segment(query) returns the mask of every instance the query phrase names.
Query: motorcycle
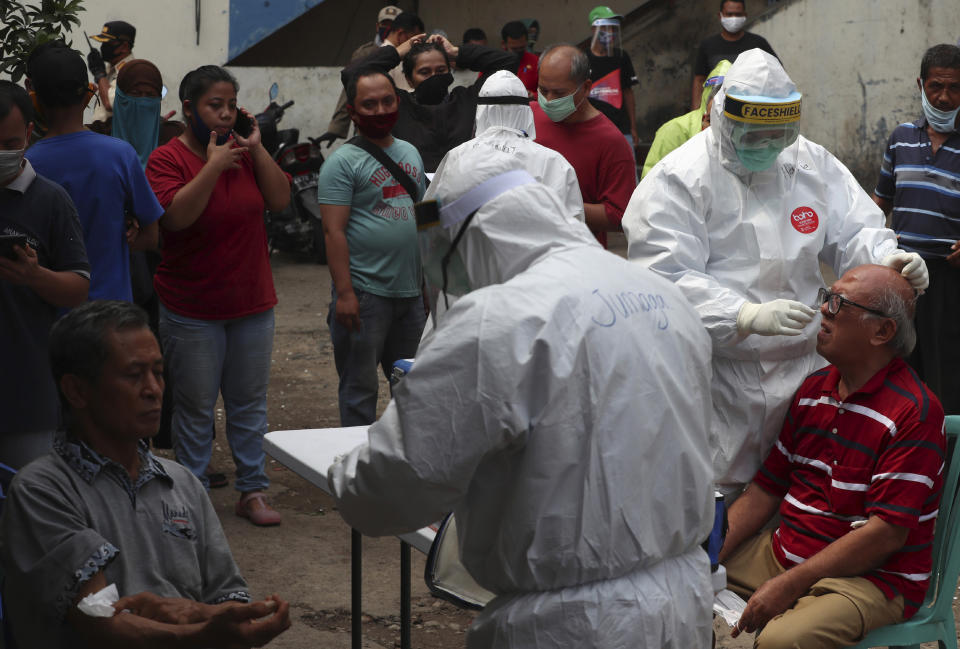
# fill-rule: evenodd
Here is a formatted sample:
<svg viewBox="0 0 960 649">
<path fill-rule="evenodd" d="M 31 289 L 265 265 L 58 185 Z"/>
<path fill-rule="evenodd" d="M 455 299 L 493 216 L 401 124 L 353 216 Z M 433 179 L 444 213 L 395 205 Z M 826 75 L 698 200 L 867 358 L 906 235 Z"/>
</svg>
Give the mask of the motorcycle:
<svg viewBox="0 0 960 649">
<path fill-rule="evenodd" d="M 280 106 L 275 101 L 279 93 L 278 85 L 274 82 L 269 91 L 270 103 L 264 111 L 255 116 L 259 126 L 263 145 L 280 167 L 292 176 L 291 201 L 287 208 L 279 212 L 266 211 L 264 216 L 270 252 L 275 250 L 308 254 L 321 264 L 326 264 L 326 252 L 319 205 L 317 201 L 317 183 L 319 170 L 324 161 L 318 142 L 311 137 L 305 142 L 299 142 L 299 129 L 279 129 L 278 125 L 287 109 L 295 103 L 291 100 Z"/>
</svg>

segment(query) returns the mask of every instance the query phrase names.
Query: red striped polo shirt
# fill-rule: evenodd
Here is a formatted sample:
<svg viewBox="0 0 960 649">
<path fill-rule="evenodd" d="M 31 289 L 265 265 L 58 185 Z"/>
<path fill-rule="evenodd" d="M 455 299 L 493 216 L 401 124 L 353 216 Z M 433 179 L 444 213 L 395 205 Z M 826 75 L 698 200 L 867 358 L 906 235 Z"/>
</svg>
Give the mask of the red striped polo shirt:
<svg viewBox="0 0 960 649">
<path fill-rule="evenodd" d="M 874 515 L 889 523 L 910 529 L 904 546 L 877 569 L 863 575 L 884 592 L 888 599 L 902 593 L 905 603 L 904 618 L 910 618 L 921 605 L 928 585 L 932 563 L 931 548 L 940 496 L 945 454 L 942 406 L 903 359 L 896 358 L 878 372 L 859 390 L 842 400 L 838 393 L 839 371 L 831 365 L 810 375 L 798 390 L 776 445 L 753 480 L 768 492 L 783 498 L 780 509 L 782 521 L 773 538 L 773 548 L 778 561 L 787 568 L 805 561 L 833 541 L 854 529 L 853 525 Z"/>
</svg>

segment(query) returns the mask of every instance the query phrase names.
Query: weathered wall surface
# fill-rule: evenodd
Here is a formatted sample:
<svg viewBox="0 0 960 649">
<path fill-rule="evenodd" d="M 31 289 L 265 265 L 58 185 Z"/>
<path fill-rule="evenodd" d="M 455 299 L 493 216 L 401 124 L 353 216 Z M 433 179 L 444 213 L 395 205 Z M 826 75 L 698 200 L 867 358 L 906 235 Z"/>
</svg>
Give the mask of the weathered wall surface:
<svg viewBox="0 0 960 649">
<path fill-rule="evenodd" d="M 864 187 L 871 191 L 875 184 L 884 145 L 896 124 L 918 118 L 920 106 L 916 81 L 923 52 L 932 45 L 944 42 L 955 43 L 960 35 L 960 6 L 956 0 L 783 0 L 771 6 L 759 1 L 750 2 L 748 29 L 767 38 L 804 96 L 802 130 L 807 137 L 827 147 L 849 167 Z M 693 51 L 702 38 L 717 31 L 717 3 L 712 0 L 657 0 L 626 31 L 626 45 L 641 80 L 637 95 L 638 127 L 642 138 L 650 142 L 659 124 L 689 109 Z"/>
<path fill-rule="evenodd" d="M 639 6 L 638 11 L 630 16 L 624 29 L 624 46 L 630 56 L 637 73 L 639 84 L 635 89 L 637 112 L 637 126 L 641 141 L 651 142 L 658 127 L 666 121 L 690 110 L 693 59 L 697 48 L 702 39 L 719 31 L 719 0 L 653 0 Z M 748 15 L 753 16 L 768 8 L 765 0 L 747 0 Z"/>
<path fill-rule="evenodd" d="M 923 53 L 931 46 L 940 43 L 956 43 L 960 33 L 960 4 L 955 0 L 796 0 L 760 18 L 751 29 L 769 40 L 804 96 L 802 130 L 809 138 L 825 146 L 845 163 L 864 186 L 871 190 L 876 183 L 883 149 L 890 134 L 898 123 L 916 120 L 921 114 L 919 91 L 916 82 Z"/>
</svg>

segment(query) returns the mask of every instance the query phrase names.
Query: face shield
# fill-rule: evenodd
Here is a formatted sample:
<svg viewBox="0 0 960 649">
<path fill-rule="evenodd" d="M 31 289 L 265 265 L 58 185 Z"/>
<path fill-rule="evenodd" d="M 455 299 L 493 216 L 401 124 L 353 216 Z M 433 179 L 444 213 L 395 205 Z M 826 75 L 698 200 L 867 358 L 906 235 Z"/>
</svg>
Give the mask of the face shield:
<svg viewBox="0 0 960 649">
<path fill-rule="evenodd" d="M 795 91 L 786 97 L 778 98 L 758 96 L 726 94 L 723 103 L 723 116 L 729 123 L 729 140 L 741 164 L 750 172 L 761 172 L 771 167 L 781 152 L 795 142 L 799 134 L 799 123 L 801 112 L 801 94 Z"/>
<path fill-rule="evenodd" d="M 476 288 L 471 282 L 467 264 L 461 254 L 459 245 L 476 213 L 485 205 L 506 192 L 522 185 L 536 183 L 535 179 L 525 170 L 513 170 L 493 177 L 474 187 L 458 198 L 444 205 L 435 200 L 423 201 L 415 205 L 420 255 L 431 313 L 435 326 L 438 312 L 448 310 L 453 299 L 460 297 Z"/>
<path fill-rule="evenodd" d="M 595 55 L 600 56 L 613 57 L 615 53 L 621 49 L 621 39 L 620 20 L 609 18 L 595 19 L 592 24 L 593 32 L 591 44 L 591 50 Z"/>
<path fill-rule="evenodd" d="M 752 172 L 761 172 L 771 167 L 779 155 L 796 140 L 799 134 L 799 122 L 801 110 L 801 94 L 795 91 L 789 97 L 777 99 L 755 96 L 736 96 L 727 94 L 724 101 L 724 116 L 732 122 L 730 141 L 742 165 Z"/>
</svg>

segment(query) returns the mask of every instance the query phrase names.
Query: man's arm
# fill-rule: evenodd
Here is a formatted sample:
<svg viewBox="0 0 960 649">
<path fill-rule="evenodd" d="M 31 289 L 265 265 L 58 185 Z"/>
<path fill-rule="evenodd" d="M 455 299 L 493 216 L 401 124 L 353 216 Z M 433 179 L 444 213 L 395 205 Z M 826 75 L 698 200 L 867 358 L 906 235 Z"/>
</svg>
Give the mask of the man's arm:
<svg viewBox="0 0 960 649">
<path fill-rule="evenodd" d="M 328 266 L 336 292 L 335 319 L 342 325 L 351 331 L 360 330 L 359 304 L 353 289 L 350 272 L 349 251 L 346 236 L 346 230 L 349 219 L 351 206 L 342 205 L 320 204 L 321 220 L 324 231 L 328 262 Z"/>
<path fill-rule="evenodd" d="M 617 224 L 611 221 L 607 216 L 607 210 L 603 203 L 584 203 L 584 211 L 586 224 L 590 230 L 607 232 L 612 231 L 619 231 L 620 229 Z"/>
<path fill-rule="evenodd" d="M 623 90 L 624 105 L 629 118 L 629 123 L 631 135 L 633 139 L 634 149 L 639 144 L 639 140 L 636 123 L 635 96 L 633 87 Z"/>
<path fill-rule="evenodd" d="M 90 645 L 106 649 L 136 646 L 142 649 L 165 648 L 227 648 L 261 646 L 271 640 L 289 627 L 289 605 L 274 595 L 261 602 L 246 604 L 231 602 L 218 605 L 210 605 L 179 598 L 162 598 L 149 593 L 144 593 L 120 599 L 115 606 L 117 613 L 111 618 L 93 618 L 79 611 L 76 605 L 82 598 L 107 586 L 105 576 L 100 571 L 81 587 L 76 600 L 67 612 L 67 621 Z"/>
<path fill-rule="evenodd" d="M 36 251 L 28 245 L 26 247 L 14 246 L 18 258 L 15 262 L 0 255 L 0 280 L 29 288 L 47 303 L 59 307 L 72 308 L 86 301 L 89 287 L 89 278 L 84 277 L 73 271 L 54 271 L 39 265 Z"/>
<path fill-rule="evenodd" d="M 883 211 L 885 215 L 889 215 L 889 214 L 892 209 L 892 203 L 890 200 L 881 197 L 876 194 L 873 194 L 872 197 L 877 206 Z"/>
<path fill-rule="evenodd" d="M 618 136 L 615 142 L 610 143 L 610 148 L 600 163 L 598 171 L 599 177 L 597 185 L 600 189 L 599 203 L 584 203 L 586 223 L 593 231 L 620 231 L 624 212 L 636 187 L 636 167 L 633 153 L 622 136 Z"/>
<path fill-rule="evenodd" d="M 751 483 L 740 497 L 733 503 L 728 512 L 728 530 L 722 547 L 719 553 L 719 562 L 722 563 L 740 546 L 742 542 L 758 533 L 776 512 L 781 502 L 781 498 L 768 492 L 755 483 Z"/>
<path fill-rule="evenodd" d="M 867 524 L 844 535 L 804 562 L 767 581 L 754 592 L 731 635 L 735 638 L 741 631 L 753 632 L 774 617 L 785 611 L 817 581 L 827 577 L 850 577 L 862 575 L 882 565 L 888 557 L 903 546 L 910 529 L 888 523 L 877 516 L 870 516 Z"/>
<path fill-rule="evenodd" d="M 109 96 L 110 84 L 107 77 L 101 77 L 97 82 L 98 95 L 104 109 L 108 112 L 112 112 L 112 103 Z"/>
<path fill-rule="evenodd" d="M 131 225 L 136 224 L 132 227 L 128 228 L 127 235 L 128 244 L 131 250 L 136 251 L 149 250 L 154 251 L 159 249 L 159 219 L 145 226 L 141 227 L 135 219 L 131 219 Z"/>
</svg>

